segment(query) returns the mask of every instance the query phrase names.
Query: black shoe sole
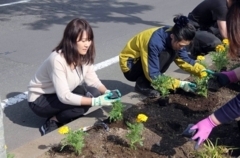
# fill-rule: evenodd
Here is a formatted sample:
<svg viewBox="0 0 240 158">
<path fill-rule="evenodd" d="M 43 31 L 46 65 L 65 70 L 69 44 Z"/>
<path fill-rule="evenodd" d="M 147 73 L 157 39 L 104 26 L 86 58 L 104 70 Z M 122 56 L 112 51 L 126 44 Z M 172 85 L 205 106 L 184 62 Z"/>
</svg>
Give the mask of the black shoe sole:
<svg viewBox="0 0 240 158">
<path fill-rule="evenodd" d="M 41 134 L 41 136 L 45 135 L 46 133 L 45 129 L 44 131 L 44 126 L 41 126 L 39 129 L 39 130 Z"/>
</svg>

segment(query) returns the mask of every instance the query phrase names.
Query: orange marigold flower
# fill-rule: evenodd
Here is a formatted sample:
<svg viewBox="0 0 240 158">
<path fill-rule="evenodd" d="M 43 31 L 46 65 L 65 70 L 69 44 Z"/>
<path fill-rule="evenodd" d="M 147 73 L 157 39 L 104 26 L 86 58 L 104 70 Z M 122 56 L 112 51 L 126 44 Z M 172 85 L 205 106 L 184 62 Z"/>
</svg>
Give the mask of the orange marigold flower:
<svg viewBox="0 0 240 158">
<path fill-rule="evenodd" d="M 137 117 L 136 122 L 146 122 L 148 118 L 147 116 L 143 114 L 139 114 Z"/>
<path fill-rule="evenodd" d="M 70 130 L 68 126 L 63 126 L 59 128 L 58 131 L 60 134 L 67 134 L 69 131 Z"/>
<path fill-rule="evenodd" d="M 222 43 L 227 46 L 229 46 L 229 40 L 227 39 L 223 39 Z"/>
<path fill-rule="evenodd" d="M 218 45 L 217 47 L 216 45 L 216 50 L 217 52 L 221 52 L 225 51 L 225 49 L 224 45 Z"/>
</svg>

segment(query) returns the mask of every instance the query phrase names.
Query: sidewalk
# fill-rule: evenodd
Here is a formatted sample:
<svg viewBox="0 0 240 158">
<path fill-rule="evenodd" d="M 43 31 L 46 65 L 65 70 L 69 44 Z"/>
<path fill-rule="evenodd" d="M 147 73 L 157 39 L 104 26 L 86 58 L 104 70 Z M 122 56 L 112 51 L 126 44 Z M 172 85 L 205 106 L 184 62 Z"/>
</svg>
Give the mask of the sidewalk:
<svg viewBox="0 0 240 158">
<path fill-rule="evenodd" d="M 14 154 L 15 158 L 37 158 L 46 153 L 51 147 L 51 145 L 58 144 L 64 137 L 65 136 L 61 135 L 56 130 L 48 134 L 38 138 L 30 142 L 28 142 L 24 145 L 18 148 L 8 152 L 12 153 L 10 154 Z M 95 107 L 90 109 L 90 110 L 85 116 L 75 120 L 71 122 L 66 126 L 68 126 L 72 129 L 76 129 L 92 125 L 97 121 L 102 120 L 108 118 L 108 113 L 111 109 L 108 107 Z M 142 101 L 145 97 L 139 94 L 134 92 L 131 92 L 124 96 L 123 96 L 121 100 L 123 104 L 127 106 L 126 108 L 133 106 Z M 183 80 L 189 77 L 189 74 L 180 69 L 174 64 L 173 64 L 171 69 L 173 70 L 165 74 Z M 211 65 L 211 61 L 209 55 L 205 56 L 207 64 Z"/>
</svg>

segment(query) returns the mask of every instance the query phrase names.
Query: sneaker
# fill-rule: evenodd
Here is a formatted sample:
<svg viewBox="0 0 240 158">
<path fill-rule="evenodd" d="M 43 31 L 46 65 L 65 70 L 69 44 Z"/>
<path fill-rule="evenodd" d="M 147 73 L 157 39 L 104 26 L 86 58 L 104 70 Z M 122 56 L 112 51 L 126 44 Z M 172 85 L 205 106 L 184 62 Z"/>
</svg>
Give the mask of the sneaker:
<svg viewBox="0 0 240 158">
<path fill-rule="evenodd" d="M 160 97 L 160 93 L 151 86 L 149 81 L 144 77 L 139 77 L 136 82 L 135 87 L 135 91 L 140 93 L 150 98 L 155 98 Z"/>
<path fill-rule="evenodd" d="M 40 132 L 42 136 L 48 133 L 50 133 L 50 132 L 55 130 L 59 127 L 57 122 L 56 121 L 47 119 L 45 123 L 45 124 L 40 127 Z"/>
</svg>

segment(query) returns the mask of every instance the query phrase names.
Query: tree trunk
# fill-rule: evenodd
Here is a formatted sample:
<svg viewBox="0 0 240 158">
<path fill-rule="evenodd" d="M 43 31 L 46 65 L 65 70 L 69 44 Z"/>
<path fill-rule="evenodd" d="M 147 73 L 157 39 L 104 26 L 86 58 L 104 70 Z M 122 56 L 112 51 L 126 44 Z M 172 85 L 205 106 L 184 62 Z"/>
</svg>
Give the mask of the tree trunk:
<svg viewBox="0 0 240 158">
<path fill-rule="evenodd" d="M 6 149 L 4 136 L 4 132 L 3 119 L 3 110 L 1 106 L 0 107 L 0 158 L 6 158 L 7 157 L 6 153 Z M 1 102 L 1 98 L 0 100 Z"/>
</svg>

